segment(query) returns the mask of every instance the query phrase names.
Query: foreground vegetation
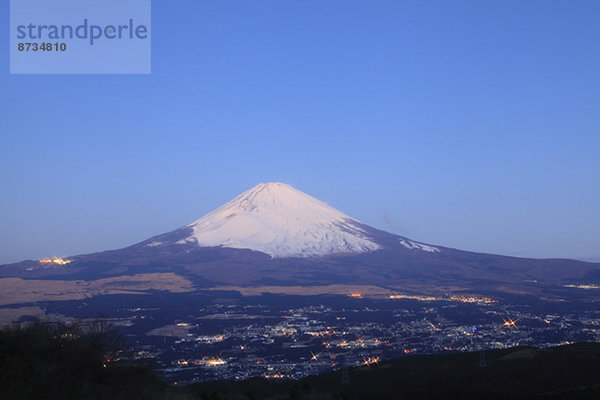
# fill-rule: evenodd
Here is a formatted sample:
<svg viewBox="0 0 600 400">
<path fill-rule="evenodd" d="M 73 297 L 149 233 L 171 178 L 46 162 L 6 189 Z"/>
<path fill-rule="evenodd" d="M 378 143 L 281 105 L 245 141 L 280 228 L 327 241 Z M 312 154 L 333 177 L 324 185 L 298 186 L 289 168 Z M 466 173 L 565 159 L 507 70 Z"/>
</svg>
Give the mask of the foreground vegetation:
<svg viewBox="0 0 600 400">
<path fill-rule="evenodd" d="M 230 400 L 293 399 L 493 399 L 600 399 L 600 343 L 583 343 L 547 349 L 521 348 L 487 351 L 483 357 L 480 353 L 462 353 L 410 356 L 366 366 L 309 377 L 296 381 L 273 381 L 257 378 L 241 381 L 220 381 L 199 383 L 178 388 L 165 384 L 147 365 L 119 366 L 109 362 L 111 355 L 118 347 L 118 338 L 101 324 L 84 329 L 77 325 L 53 324 L 36 321 L 29 324 L 11 326 L 0 329 L 0 399 L 174 399 Z"/>
<path fill-rule="evenodd" d="M 23 326 L 17 325 L 4 327 L 0 332 L 0 399 L 55 399 L 59 400 L 78 399 L 184 399 L 189 398 L 160 380 L 148 366 L 113 366 L 107 360 L 118 343 L 112 332 L 99 325 L 84 329 L 78 325 L 53 324 L 37 321 Z"/>
</svg>

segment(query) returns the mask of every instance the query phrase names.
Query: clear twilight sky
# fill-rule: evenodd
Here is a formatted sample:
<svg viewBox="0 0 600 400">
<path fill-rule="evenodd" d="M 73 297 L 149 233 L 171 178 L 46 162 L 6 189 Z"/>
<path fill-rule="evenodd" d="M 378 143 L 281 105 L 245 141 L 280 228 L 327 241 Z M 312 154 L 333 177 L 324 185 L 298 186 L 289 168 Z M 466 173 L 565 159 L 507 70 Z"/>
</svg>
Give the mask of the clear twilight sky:
<svg viewBox="0 0 600 400">
<path fill-rule="evenodd" d="M 0 264 L 54 255 L 63 256 L 124 247 L 191 222 L 260 182 L 283 181 L 370 225 L 428 243 L 475 251 L 530 257 L 600 258 L 600 1 L 489 1 L 211 0 L 152 1 L 152 75 L 9 75 L 8 28 L 0 47 Z M 2 1 L 0 15 L 6 28 L 9 20 L 9 1 Z"/>
</svg>

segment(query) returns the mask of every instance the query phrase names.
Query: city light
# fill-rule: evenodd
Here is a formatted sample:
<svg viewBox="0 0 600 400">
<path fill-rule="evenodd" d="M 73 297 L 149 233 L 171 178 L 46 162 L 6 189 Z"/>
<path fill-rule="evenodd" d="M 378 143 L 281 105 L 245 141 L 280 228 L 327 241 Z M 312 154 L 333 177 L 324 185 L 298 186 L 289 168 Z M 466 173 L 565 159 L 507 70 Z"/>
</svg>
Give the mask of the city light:
<svg viewBox="0 0 600 400">
<path fill-rule="evenodd" d="M 492 304 L 498 301 L 491 298 L 485 297 L 473 296 L 455 295 L 442 297 L 430 296 L 416 295 L 396 294 L 392 294 L 387 297 L 390 299 L 405 299 L 421 301 L 427 302 L 432 301 L 445 301 L 465 303 L 474 304 Z"/>
<path fill-rule="evenodd" d="M 519 318 L 515 320 L 513 320 L 509 317 L 506 317 L 509 319 L 504 319 L 503 317 L 504 324 L 502 325 L 510 328 L 511 327 L 517 328 L 516 323 L 522 318 Z"/>
<path fill-rule="evenodd" d="M 228 363 L 224 360 L 220 358 L 212 358 L 205 361 L 205 365 L 211 367 L 217 366 L 221 366 L 226 364 Z"/>
<path fill-rule="evenodd" d="M 444 300 L 443 298 L 430 296 L 404 295 L 406 294 L 391 294 L 390 296 L 389 294 L 389 299 L 406 299 L 422 301 L 439 301 Z"/>
<path fill-rule="evenodd" d="M 64 265 L 68 264 L 72 262 L 72 260 L 65 259 L 58 257 L 53 257 L 51 258 L 47 258 L 41 259 L 40 258 L 39 263 L 44 264 L 51 264 Z"/>
<path fill-rule="evenodd" d="M 600 289 L 600 285 L 594 284 L 580 284 L 578 285 L 571 284 L 567 285 L 563 285 L 564 287 L 573 288 L 584 289 L 588 290 L 593 289 Z"/>
<path fill-rule="evenodd" d="M 378 357 L 371 357 L 367 358 L 363 358 L 363 365 L 369 366 L 375 364 L 379 364 L 380 358 Z"/>
<path fill-rule="evenodd" d="M 265 373 L 264 378 L 269 379 L 282 379 L 286 377 L 282 374 L 280 373 L 276 373 L 274 374 L 266 374 Z"/>
</svg>

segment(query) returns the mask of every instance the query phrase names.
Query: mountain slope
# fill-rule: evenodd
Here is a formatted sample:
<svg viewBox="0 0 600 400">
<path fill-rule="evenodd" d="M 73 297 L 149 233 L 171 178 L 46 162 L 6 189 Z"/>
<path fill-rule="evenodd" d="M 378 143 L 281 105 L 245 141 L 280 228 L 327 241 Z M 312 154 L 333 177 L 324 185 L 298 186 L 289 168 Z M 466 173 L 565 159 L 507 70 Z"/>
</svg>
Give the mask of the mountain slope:
<svg viewBox="0 0 600 400">
<path fill-rule="evenodd" d="M 595 296 L 600 298 L 600 290 L 587 290 L 565 286 L 586 284 L 589 289 L 600 283 L 600 264 L 558 259 L 545 260 L 476 253 L 422 243 L 370 227 L 285 184 L 273 183 L 258 185 L 211 213 L 183 227 L 122 249 L 70 257 L 71 263 L 59 265 L 30 261 L 0 266 L 0 277 L 19 277 L 27 279 L 97 280 L 112 277 L 154 273 L 157 278 L 171 272 L 192 281 L 196 288 L 235 286 L 324 286 L 335 284 L 376 286 L 386 290 L 416 293 L 503 293 L 561 297 Z"/>
</svg>

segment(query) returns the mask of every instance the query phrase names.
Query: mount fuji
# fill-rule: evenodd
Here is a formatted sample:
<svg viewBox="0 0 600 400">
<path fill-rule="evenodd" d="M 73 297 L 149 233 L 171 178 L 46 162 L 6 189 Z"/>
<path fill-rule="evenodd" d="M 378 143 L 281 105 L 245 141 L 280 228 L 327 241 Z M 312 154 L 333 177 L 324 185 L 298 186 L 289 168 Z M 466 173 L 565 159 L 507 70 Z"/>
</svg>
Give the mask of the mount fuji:
<svg viewBox="0 0 600 400">
<path fill-rule="evenodd" d="M 361 253 L 377 250 L 381 247 L 368 235 L 366 230 L 359 221 L 353 219 L 320 201 L 283 183 L 261 183 L 213 212 L 187 226 L 193 230 L 193 235 L 177 243 L 193 242 L 200 246 L 220 246 L 232 248 L 249 249 L 265 253 L 275 257 L 303 257 Z"/>
<path fill-rule="evenodd" d="M 419 242 L 371 227 L 284 183 L 261 183 L 210 213 L 183 227 L 122 249 L 69 257 L 66 265 L 31 260 L 0 266 L 0 287 L 6 279 L 21 279 L 20 283 L 52 280 L 86 282 L 109 282 L 111 290 L 137 279 L 147 280 L 144 287 L 157 288 L 157 280 L 185 280 L 185 290 L 245 290 L 256 287 L 258 292 L 286 288 L 323 293 L 344 291 L 346 287 L 365 287 L 377 293 L 472 293 L 500 295 L 530 295 L 549 298 L 585 295 L 598 296 L 599 290 L 576 290 L 572 288 L 595 288 L 600 282 L 600 264 L 564 259 L 531 259 L 470 252 Z"/>
</svg>

